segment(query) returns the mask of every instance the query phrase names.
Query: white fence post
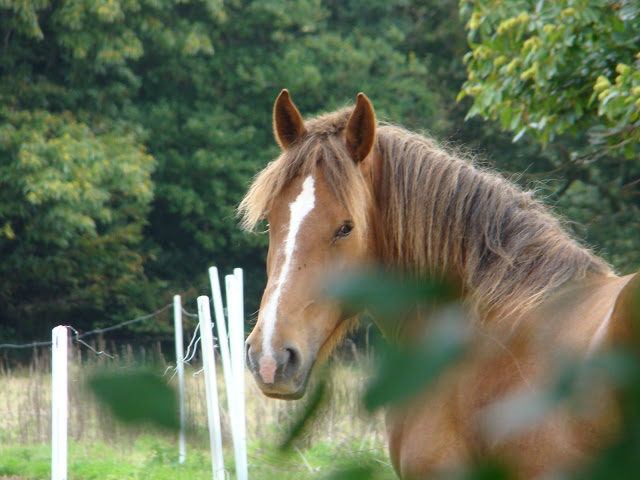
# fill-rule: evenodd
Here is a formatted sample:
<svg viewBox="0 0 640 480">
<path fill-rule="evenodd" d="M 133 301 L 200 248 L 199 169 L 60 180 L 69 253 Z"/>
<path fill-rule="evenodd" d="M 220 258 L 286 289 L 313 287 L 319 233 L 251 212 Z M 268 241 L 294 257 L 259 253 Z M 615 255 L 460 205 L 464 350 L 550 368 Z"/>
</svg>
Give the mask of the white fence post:
<svg viewBox="0 0 640 480">
<path fill-rule="evenodd" d="M 176 362 L 179 386 L 180 423 L 179 442 L 179 464 L 185 463 L 186 457 L 186 439 L 185 428 L 186 418 L 185 395 L 184 370 L 184 355 L 183 336 L 182 313 L 181 297 L 178 295 L 173 296 L 174 319 Z"/>
<path fill-rule="evenodd" d="M 216 321 L 215 326 L 217 331 L 224 376 L 230 420 L 232 430 L 233 428 L 233 422 L 235 406 L 234 394 L 229 346 L 229 339 L 226 324 L 218 271 L 217 267 L 210 267 L 209 272 L 214 310 Z"/>
<path fill-rule="evenodd" d="M 204 368 L 210 440 L 212 458 L 213 480 L 225 480 L 225 474 L 222 450 L 222 442 L 220 426 L 220 418 L 216 376 L 216 371 L 214 355 L 214 349 L 209 299 L 207 296 L 200 296 L 197 300 Z"/>
<path fill-rule="evenodd" d="M 236 390 L 234 394 L 236 401 L 236 408 L 238 445 L 239 449 L 236 455 L 236 467 L 238 480 L 247 480 L 248 476 L 248 468 L 246 442 L 245 393 L 245 350 L 244 315 L 243 271 L 240 267 L 234 270 L 234 299 L 233 303 L 235 306 L 234 317 L 230 317 L 230 337 L 233 367 L 235 371 L 235 380 Z"/>
<path fill-rule="evenodd" d="M 67 431 L 68 409 L 68 334 L 66 326 L 57 326 L 52 331 L 52 468 L 52 480 L 67 480 Z"/>
</svg>

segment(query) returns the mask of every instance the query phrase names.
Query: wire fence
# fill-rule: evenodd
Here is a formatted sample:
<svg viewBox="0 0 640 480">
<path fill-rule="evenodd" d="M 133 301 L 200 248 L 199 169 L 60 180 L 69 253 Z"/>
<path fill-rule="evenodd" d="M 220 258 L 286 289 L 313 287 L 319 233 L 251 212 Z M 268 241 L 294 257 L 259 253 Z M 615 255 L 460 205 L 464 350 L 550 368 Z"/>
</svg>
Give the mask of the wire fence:
<svg viewBox="0 0 640 480">
<path fill-rule="evenodd" d="M 72 342 L 84 347 L 93 353 L 98 356 L 104 356 L 114 360 L 115 356 L 102 349 L 97 349 L 82 339 L 121 329 L 134 324 L 157 317 L 168 310 L 175 306 L 172 302 L 149 314 L 143 315 L 134 319 L 122 322 L 112 326 L 96 329 L 81 333 L 77 329 L 70 325 L 63 325 L 74 334 L 70 338 Z M 163 375 L 165 377 L 171 372 L 168 382 L 171 383 L 178 372 L 178 364 L 191 365 L 196 355 L 201 338 L 198 324 L 194 329 L 184 357 L 176 360 L 175 364 L 171 364 L 165 367 Z M 52 346 L 53 341 L 34 341 L 29 343 L 19 344 L 0 344 L 0 350 L 21 350 Z M 190 318 L 198 319 L 198 314 L 192 313 L 187 311 L 183 306 L 179 306 L 183 316 Z M 214 345 L 214 349 L 218 351 L 219 347 L 216 336 L 213 334 Z M 201 368 L 193 373 L 194 378 L 198 376 L 203 372 L 204 368 Z M 225 316 L 228 309 L 224 309 Z"/>
<path fill-rule="evenodd" d="M 170 303 L 153 312 L 109 327 L 91 330 L 87 332 L 81 333 L 71 325 L 66 325 L 74 334 L 71 339 L 93 350 L 93 347 L 82 341 L 82 339 L 92 336 L 101 334 L 121 329 L 128 326 L 153 318 L 172 308 L 173 304 Z M 37 347 L 52 346 L 52 340 L 47 341 L 37 341 L 21 344 L 0 344 L 0 349 L 25 349 Z M 182 308 L 182 314 L 190 318 L 198 318 L 197 314 L 191 313 Z"/>
</svg>

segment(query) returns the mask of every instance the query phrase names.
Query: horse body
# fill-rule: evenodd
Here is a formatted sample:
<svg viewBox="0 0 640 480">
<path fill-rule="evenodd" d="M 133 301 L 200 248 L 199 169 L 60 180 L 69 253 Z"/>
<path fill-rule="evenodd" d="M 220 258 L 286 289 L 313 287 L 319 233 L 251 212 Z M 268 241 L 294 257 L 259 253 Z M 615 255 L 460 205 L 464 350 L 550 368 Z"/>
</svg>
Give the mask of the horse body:
<svg viewBox="0 0 640 480">
<path fill-rule="evenodd" d="M 541 387 L 548 381 L 555 361 L 566 352 L 586 356 L 607 345 L 623 342 L 630 327 L 623 321 L 625 305 L 615 301 L 632 277 L 616 277 L 607 264 L 565 234 L 558 220 L 531 196 L 494 174 L 480 170 L 438 148 L 429 140 L 396 127 L 377 125 L 371 103 L 360 93 L 355 107 L 304 122 L 285 89 L 274 106 L 274 130 L 284 153 L 260 173 L 240 206 L 246 228 L 252 229 L 264 215 L 269 223 L 268 280 L 256 326 L 247 340 L 247 363 L 259 387 L 266 395 L 286 399 L 301 398 L 315 361 L 324 359 L 354 323 L 351 313 L 322 295 L 322 281 L 328 272 L 345 271 L 372 261 L 418 274 L 450 274 L 461 283 L 477 338 L 465 359 L 443 377 L 437 385 L 408 405 L 388 412 L 387 422 L 390 456 L 401 478 L 424 478 L 485 455 L 498 454 L 512 462 L 524 479 L 575 463 L 611 434 L 617 415 L 608 394 L 595 395 L 593 413 L 586 419 L 561 411 L 532 430 L 505 439 L 488 434 L 482 423 L 487 407 L 507 395 Z M 401 343 L 417 331 L 380 324 L 386 338 Z"/>
<path fill-rule="evenodd" d="M 482 422 L 486 409 L 498 400 L 522 392 L 532 392 L 544 387 L 566 354 L 583 355 L 613 343 L 622 344 L 615 338 L 613 329 L 599 338 L 597 332 L 612 320 L 612 311 L 618 294 L 628 283 L 632 276 L 621 277 L 603 277 L 573 282 L 539 308 L 518 319 L 519 329 L 504 331 L 497 319 L 492 329 L 490 320 L 466 359 L 434 388 L 421 397 L 414 400 L 410 408 L 404 407 L 389 411 L 387 419 L 390 453 L 396 469 L 402 478 L 428 478 L 432 475 L 481 458 L 498 457 L 514 466 L 520 478 L 530 479 L 549 471 L 570 468 L 586 458 L 611 437 L 617 426 L 617 411 L 612 396 L 602 392 L 591 392 L 589 416 L 582 417 L 565 407 L 522 434 L 494 437 Z M 543 319 L 553 324 L 541 329 L 539 323 Z"/>
</svg>

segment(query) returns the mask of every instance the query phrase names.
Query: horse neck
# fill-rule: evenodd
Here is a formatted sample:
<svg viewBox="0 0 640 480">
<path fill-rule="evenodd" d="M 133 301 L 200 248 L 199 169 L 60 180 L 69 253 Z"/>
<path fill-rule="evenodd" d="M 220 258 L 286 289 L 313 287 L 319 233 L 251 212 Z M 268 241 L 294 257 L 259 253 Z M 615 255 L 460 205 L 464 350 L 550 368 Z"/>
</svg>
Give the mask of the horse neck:
<svg viewBox="0 0 640 480">
<path fill-rule="evenodd" d="M 536 305 L 552 291 L 571 279 L 584 277 L 589 273 L 611 275 L 611 270 L 607 264 L 574 241 L 561 227 L 559 221 L 528 192 L 523 191 L 495 174 L 484 172 L 434 146 L 428 139 L 393 128 L 380 128 L 374 175 L 374 192 L 376 207 L 374 228 L 379 259 L 385 264 L 401 268 L 418 275 L 444 275 L 456 277 L 462 285 L 466 300 L 480 318 L 492 318 L 526 312 Z"/>
</svg>

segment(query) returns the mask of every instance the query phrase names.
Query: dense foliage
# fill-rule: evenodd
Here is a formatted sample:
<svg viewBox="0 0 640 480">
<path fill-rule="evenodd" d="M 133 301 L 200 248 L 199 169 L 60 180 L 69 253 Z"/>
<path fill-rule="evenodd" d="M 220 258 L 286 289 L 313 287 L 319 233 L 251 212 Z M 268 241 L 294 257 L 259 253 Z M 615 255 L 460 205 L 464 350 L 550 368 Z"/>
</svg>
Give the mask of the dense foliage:
<svg viewBox="0 0 640 480">
<path fill-rule="evenodd" d="M 117 314 L 117 309 L 126 309 L 144 281 L 142 254 L 135 248 L 142 241 L 142 231 L 152 195 L 151 173 L 153 160 L 138 143 L 135 134 L 114 128 L 101 131 L 77 120 L 71 112 L 54 113 L 43 110 L 16 110 L 3 108 L 4 123 L 0 128 L 0 154 L 6 161 L 0 162 L 0 255 L 0 296 L 3 325 L 0 332 L 3 337 L 14 332 L 39 332 L 45 323 L 60 322 L 59 318 L 104 310 L 106 314 Z"/>
<path fill-rule="evenodd" d="M 347 105 L 362 90 L 373 100 L 378 117 L 418 129 L 429 129 L 439 139 L 481 148 L 492 163 L 505 172 L 527 171 L 522 181 L 537 180 L 566 162 L 563 152 L 574 152 L 582 139 L 559 134 L 560 125 L 542 140 L 554 141 L 546 150 L 526 135 L 515 146 L 494 122 L 463 121 L 471 101 L 455 102 L 466 75 L 462 59 L 468 47 L 456 2 L 292 0 L 147 0 L 0 1 L 0 79 L 0 283 L 0 336 L 3 341 L 39 338 L 54 324 L 67 322 L 84 329 L 126 320 L 166 304 L 174 292 L 192 297 L 207 292 L 206 268 L 215 263 L 225 272 L 238 265 L 246 269 L 248 313 L 255 311 L 264 281 L 265 238 L 240 232 L 234 211 L 254 173 L 278 153 L 271 131 L 271 105 L 281 88 L 288 87 L 305 116 Z M 637 166 L 623 154 L 575 163 L 549 180 L 548 194 L 571 219 L 588 224 L 587 238 L 624 270 L 637 265 Z M 611 72 L 595 72 L 592 81 L 612 92 L 635 89 L 637 61 L 629 48 L 618 55 L 615 43 L 597 45 L 609 50 Z M 519 2 L 507 2 L 495 13 L 469 13 L 472 39 L 511 16 L 519 18 Z M 627 115 L 614 97 L 606 103 L 585 79 L 584 117 L 580 132 L 592 127 L 586 123 L 591 95 L 610 120 L 602 125 L 608 129 Z M 615 25 L 579 22 L 583 29 L 632 32 L 638 17 L 622 18 L 622 11 L 634 13 L 631 3 L 610 13 Z M 465 87 L 468 94 L 494 88 L 505 100 L 509 90 L 498 82 L 481 84 L 479 72 Z M 170 325 L 169 317 L 142 325 L 145 330 L 162 330 Z M 520 22 L 513 29 L 526 42 L 531 28 Z M 574 96 L 555 100 L 571 110 Z M 476 53 L 468 68 L 481 67 Z M 471 113 L 495 114 L 482 111 L 475 102 Z M 483 12 L 483 1 L 473 8 Z"/>
<path fill-rule="evenodd" d="M 552 175 L 563 177 L 559 189 L 565 196 L 559 203 L 572 218 L 588 226 L 590 240 L 605 250 L 618 265 L 633 271 L 640 260 L 637 238 L 640 224 L 640 5 L 637 1 L 571 0 L 538 3 L 516 0 L 507 2 L 481 1 L 461 1 L 471 50 L 466 56 L 468 77 L 460 96 L 471 95 L 474 101 L 467 116 L 479 115 L 499 121 L 503 129 L 514 132 L 514 142 L 527 135 L 549 145 Z"/>
</svg>

